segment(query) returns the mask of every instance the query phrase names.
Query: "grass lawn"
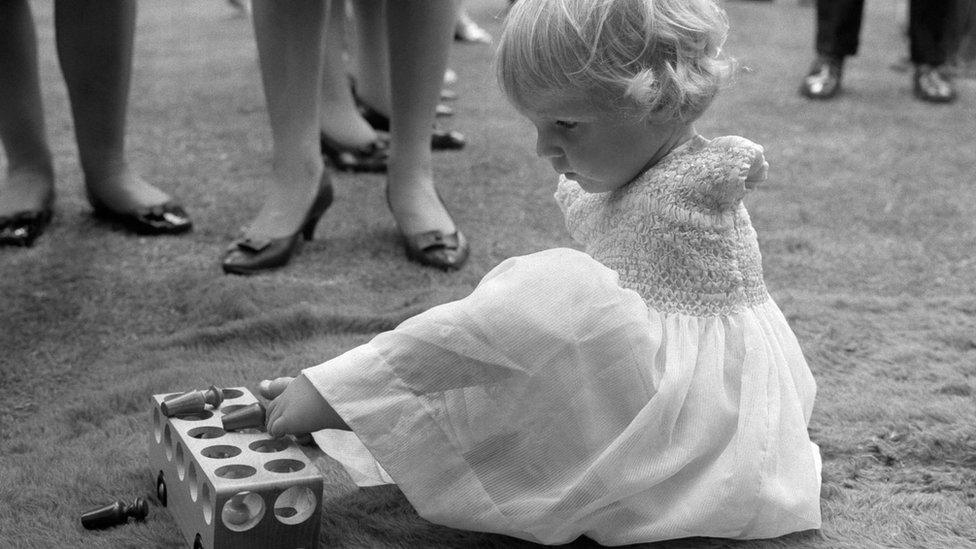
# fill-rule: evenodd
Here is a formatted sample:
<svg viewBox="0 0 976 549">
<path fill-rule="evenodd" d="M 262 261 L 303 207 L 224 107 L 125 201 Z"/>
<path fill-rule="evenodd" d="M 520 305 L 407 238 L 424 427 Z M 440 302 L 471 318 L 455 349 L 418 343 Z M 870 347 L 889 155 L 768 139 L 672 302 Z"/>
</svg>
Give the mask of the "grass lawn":
<svg viewBox="0 0 976 549">
<path fill-rule="evenodd" d="M 180 198 L 194 216 L 196 230 L 182 237 L 140 238 L 95 221 L 84 198 L 66 96 L 54 54 L 51 1 L 32 1 L 38 26 L 47 123 L 58 175 L 56 216 L 52 228 L 30 249 L 0 250 L 0 547 L 180 547 L 183 541 L 168 512 L 152 499 L 147 522 L 91 533 L 78 523 L 83 510 L 121 498 L 151 497 L 155 488 L 147 457 L 149 395 L 221 384 L 247 386 L 330 359 L 421 310 L 467 294 L 487 271 L 505 257 L 571 244 L 552 198 L 555 179 L 546 163 L 534 157 L 534 133 L 506 104 L 493 83 L 488 46 L 457 45 L 450 64 L 458 74 L 456 116 L 444 124 L 465 133 L 470 145 L 461 152 L 436 154 L 436 176 L 445 200 L 472 243 L 472 258 L 461 273 L 444 274 L 406 262 L 384 204 L 382 176 L 335 174 L 337 201 L 318 228 L 317 236 L 285 270 L 250 278 L 224 276 L 217 262 L 226 245 L 257 210 L 269 171 L 270 141 L 251 28 L 222 1 L 141 3 L 129 127 L 131 161 L 143 175 Z M 746 69 L 698 124 L 703 135 L 741 134 L 766 146 L 771 179 L 746 199 L 763 248 L 767 285 L 796 332 L 820 387 L 810 432 L 824 454 L 823 529 L 766 541 L 683 540 L 653 547 L 933 547 L 976 547 L 976 145 L 976 84 L 960 80 L 961 99 L 953 106 L 932 106 L 913 100 L 908 76 L 888 68 L 906 51 L 898 36 L 891 2 L 869 1 L 861 55 L 848 62 L 844 95 L 829 103 L 807 102 L 795 92 L 812 54 L 813 11 L 792 0 L 769 2 L 727 2 L 733 30 L 726 48 Z M 529 547 L 511 538 L 451 530 L 422 521 L 393 487 L 355 491 L 335 469 L 328 473 L 321 542 L 324 547 Z M 468 0 L 472 16 L 497 35 L 504 0 Z"/>
</svg>

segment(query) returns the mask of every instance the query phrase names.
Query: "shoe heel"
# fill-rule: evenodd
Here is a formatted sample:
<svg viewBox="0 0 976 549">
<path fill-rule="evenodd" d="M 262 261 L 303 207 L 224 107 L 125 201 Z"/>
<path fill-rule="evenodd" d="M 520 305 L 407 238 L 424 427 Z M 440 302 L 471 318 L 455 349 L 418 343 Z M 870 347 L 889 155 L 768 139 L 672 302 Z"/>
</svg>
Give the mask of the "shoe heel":
<svg viewBox="0 0 976 549">
<path fill-rule="evenodd" d="M 308 214 L 308 218 L 301 230 L 302 236 L 306 242 L 313 239 L 316 226 L 321 218 L 332 203 L 334 194 L 332 186 L 327 174 L 323 173 L 318 194 Z"/>
<path fill-rule="evenodd" d="M 320 215 L 313 218 L 309 219 L 302 229 L 302 236 L 305 241 L 309 241 L 313 240 L 315 229 L 318 223 L 322 216 Z"/>
</svg>

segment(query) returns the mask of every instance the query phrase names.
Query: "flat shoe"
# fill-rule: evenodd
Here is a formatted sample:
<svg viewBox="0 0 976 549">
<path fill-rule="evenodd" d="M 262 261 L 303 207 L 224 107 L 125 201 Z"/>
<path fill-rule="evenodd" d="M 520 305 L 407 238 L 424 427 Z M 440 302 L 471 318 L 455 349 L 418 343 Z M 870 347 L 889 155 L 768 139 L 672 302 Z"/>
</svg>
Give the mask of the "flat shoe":
<svg viewBox="0 0 976 549">
<path fill-rule="evenodd" d="M 389 153 L 389 135 L 383 132 L 378 134 L 377 140 L 357 148 L 349 147 L 342 145 L 328 137 L 325 133 L 320 133 L 320 148 L 322 153 L 330 162 L 333 166 L 341 171 L 356 172 L 386 172 Z"/>
<path fill-rule="evenodd" d="M 49 224 L 53 216 L 53 211 L 49 206 L 37 211 L 21 211 L 8 216 L 0 216 L 0 246 L 10 246 L 31 247 L 34 242 L 44 231 Z"/>
<path fill-rule="evenodd" d="M 174 201 L 169 201 L 155 206 L 140 208 L 130 212 L 118 212 L 111 210 L 97 202 L 92 202 L 95 217 L 117 223 L 134 233 L 144 235 L 160 235 L 185 233 L 192 229 L 192 222 L 183 207 Z"/>
<path fill-rule="evenodd" d="M 446 130 L 436 129 L 432 132 L 431 139 L 431 148 L 434 150 L 459 150 L 464 148 L 466 144 L 466 140 L 463 134 L 455 130 Z"/>
<path fill-rule="evenodd" d="M 431 146 L 432 150 L 458 150 L 463 149 L 466 144 L 466 140 L 463 134 L 457 131 L 451 130 L 443 130 L 434 128 L 432 131 L 431 140 Z M 390 127 L 390 121 L 388 117 L 360 100 L 356 98 L 357 106 L 362 117 L 376 130 L 388 132 Z"/>
</svg>

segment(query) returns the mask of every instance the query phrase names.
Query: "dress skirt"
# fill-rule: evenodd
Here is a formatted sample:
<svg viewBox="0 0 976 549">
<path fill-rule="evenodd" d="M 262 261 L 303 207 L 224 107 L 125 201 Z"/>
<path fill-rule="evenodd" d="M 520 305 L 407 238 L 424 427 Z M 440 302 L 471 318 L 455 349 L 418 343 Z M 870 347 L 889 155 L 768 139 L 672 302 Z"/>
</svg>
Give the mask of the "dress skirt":
<svg viewBox="0 0 976 549">
<path fill-rule="evenodd" d="M 654 311 L 636 292 L 619 286 L 617 274 L 579 250 L 553 249 L 505 261 L 488 273 L 469 297 L 430 309 L 336 358 L 303 372 L 355 432 L 355 438 L 332 431 L 316 432 L 316 440 L 362 484 L 393 480 L 424 519 L 454 528 L 500 533 L 544 544 L 566 543 L 582 535 L 608 546 L 686 537 L 765 538 L 820 527 L 820 456 L 807 433 L 816 387 L 794 335 L 773 300 L 724 316 L 700 317 Z"/>
</svg>

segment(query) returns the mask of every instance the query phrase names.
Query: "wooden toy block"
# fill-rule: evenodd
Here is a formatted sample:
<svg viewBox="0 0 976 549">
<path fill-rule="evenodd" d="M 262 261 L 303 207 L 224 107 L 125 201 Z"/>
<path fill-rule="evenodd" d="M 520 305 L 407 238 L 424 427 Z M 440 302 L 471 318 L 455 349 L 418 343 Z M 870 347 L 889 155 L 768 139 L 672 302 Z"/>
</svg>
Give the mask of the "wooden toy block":
<svg viewBox="0 0 976 549">
<path fill-rule="evenodd" d="M 316 449 L 303 447 L 290 438 L 273 439 L 260 427 L 230 431 L 223 428 L 222 416 L 259 402 L 247 388 L 221 389 L 221 400 L 215 408 L 169 417 L 163 413 L 163 403 L 187 393 L 159 394 L 152 397 L 152 432 L 149 443 L 149 457 L 159 500 L 170 512 L 192 549 L 223 549 L 318 548 L 323 480 L 313 460 L 322 453 Z"/>
</svg>

